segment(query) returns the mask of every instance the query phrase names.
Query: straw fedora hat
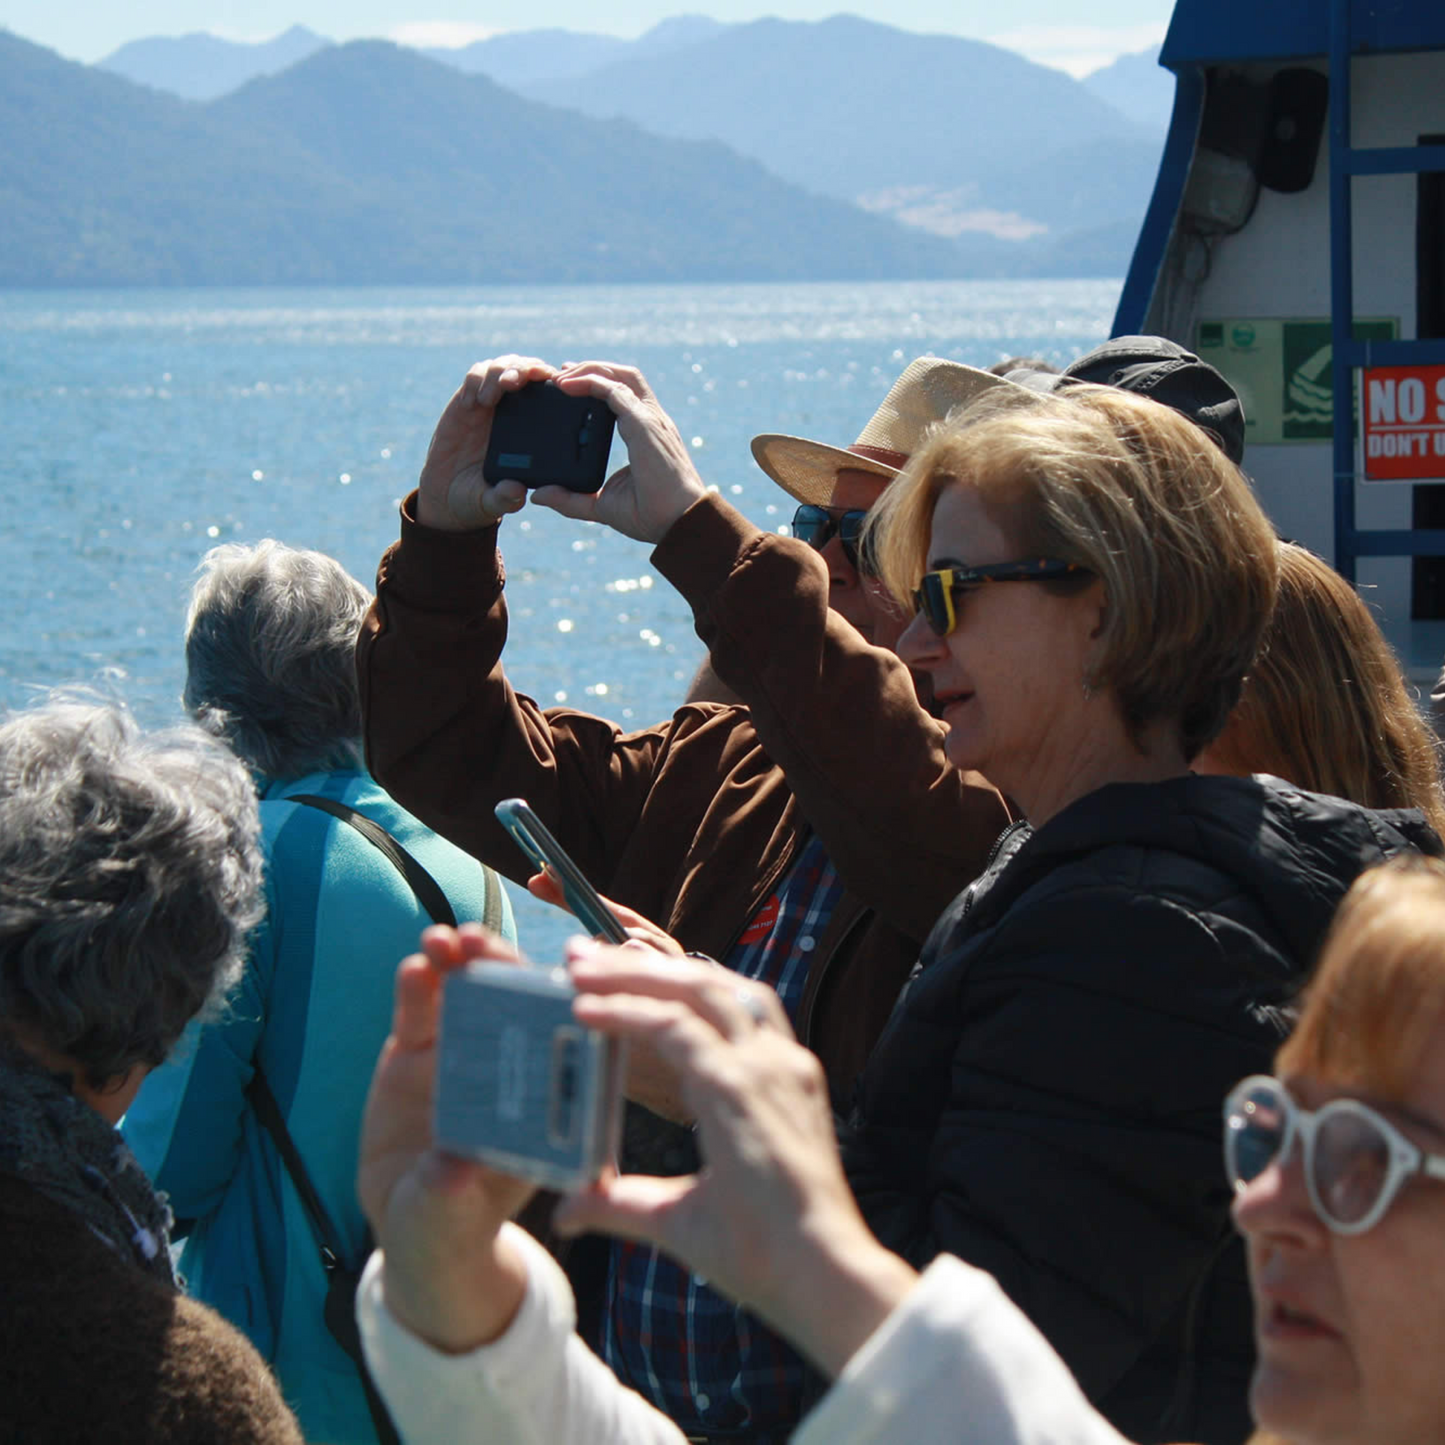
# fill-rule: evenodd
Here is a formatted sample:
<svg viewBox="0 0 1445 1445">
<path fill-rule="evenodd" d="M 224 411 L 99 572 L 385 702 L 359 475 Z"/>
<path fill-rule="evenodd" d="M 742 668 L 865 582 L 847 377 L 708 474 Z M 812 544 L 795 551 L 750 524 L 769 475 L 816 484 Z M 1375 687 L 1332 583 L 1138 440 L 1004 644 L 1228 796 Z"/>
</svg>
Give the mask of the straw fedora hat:
<svg viewBox="0 0 1445 1445">
<path fill-rule="evenodd" d="M 992 386 L 1015 385 L 994 374 L 961 363 L 925 356 L 908 364 L 854 444 L 844 448 L 789 435 L 761 434 L 752 438 L 751 450 L 760 468 L 792 496 L 805 504 L 828 505 L 837 472 L 844 469 L 863 471 L 889 481 L 898 475 L 931 426 L 943 420 L 951 410 L 970 401 Z"/>
</svg>

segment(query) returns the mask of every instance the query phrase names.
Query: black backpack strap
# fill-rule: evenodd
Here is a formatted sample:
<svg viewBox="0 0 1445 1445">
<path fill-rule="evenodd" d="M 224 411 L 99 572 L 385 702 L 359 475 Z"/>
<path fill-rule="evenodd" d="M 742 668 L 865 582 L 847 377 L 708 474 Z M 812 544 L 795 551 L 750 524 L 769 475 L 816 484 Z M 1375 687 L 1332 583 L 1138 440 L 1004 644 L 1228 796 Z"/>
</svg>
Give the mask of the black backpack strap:
<svg viewBox="0 0 1445 1445">
<path fill-rule="evenodd" d="M 457 926 L 455 915 L 444 893 L 433 877 L 394 837 L 368 817 L 346 804 L 319 795 L 295 794 L 284 799 L 320 809 L 349 824 L 384 854 L 406 881 L 419 901 L 435 923 Z M 489 912 L 492 892 L 492 878 L 486 879 Z"/>
<path fill-rule="evenodd" d="M 314 1187 L 263 1072 L 258 1063 L 245 1092 L 259 1122 L 270 1135 L 311 1222 L 321 1253 L 323 1264 L 329 1274 L 343 1259 L 336 1232 Z"/>
<path fill-rule="evenodd" d="M 296 1147 L 262 1069 L 257 1065 L 245 1092 L 258 1120 L 272 1139 L 311 1222 L 327 1283 L 324 1321 L 333 1338 L 353 1362 L 361 1382 L 379 1445 L 401 1445 L 400 1437 L 367 1367 L 354 1312 L 355 1295 L 362 1267 L 372 1252 L 374 1242 L 369 1226 L 364 1233 L 359 1265 L 355 1268 L 345 1265 L 339 1240 Z"/>
</svg>

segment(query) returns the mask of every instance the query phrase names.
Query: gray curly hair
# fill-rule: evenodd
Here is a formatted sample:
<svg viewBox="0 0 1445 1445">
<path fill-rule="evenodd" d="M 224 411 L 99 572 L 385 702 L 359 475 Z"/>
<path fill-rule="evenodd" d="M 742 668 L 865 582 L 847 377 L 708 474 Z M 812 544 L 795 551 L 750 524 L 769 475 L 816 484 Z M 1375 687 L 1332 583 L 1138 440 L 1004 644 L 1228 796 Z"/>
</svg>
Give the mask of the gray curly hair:
<svg viewBox="0 0 1445 1445">
<path fill-rule="evenodd" d="M 227 748 L 192 725 L 144 734 L 124 708 L 67 694 L 0 721 L 0 1021 L 19 1037 L 75 1061 L 95 1088 L 141 1063 L 154 1067 L 164 1060 L 192 1016 L 221 1000 L 240 977 L 248 932 L 262 917 L 262 857 L 255 789 L 245 767 Z"/>
<path fill-rule="evenodd" d="M 292 779 L 314 771 L 362 767 L 362 724 L 354 658 L 355 643 L 371 599 L 368 591 L 330 556 L 266 539 L 251 547 L 228 543 L 210 550 L 202 560 L 187 616 L 185 706 L 204 728 L 225 740 L 256 770 L 271 779 Z"/>
</svg>

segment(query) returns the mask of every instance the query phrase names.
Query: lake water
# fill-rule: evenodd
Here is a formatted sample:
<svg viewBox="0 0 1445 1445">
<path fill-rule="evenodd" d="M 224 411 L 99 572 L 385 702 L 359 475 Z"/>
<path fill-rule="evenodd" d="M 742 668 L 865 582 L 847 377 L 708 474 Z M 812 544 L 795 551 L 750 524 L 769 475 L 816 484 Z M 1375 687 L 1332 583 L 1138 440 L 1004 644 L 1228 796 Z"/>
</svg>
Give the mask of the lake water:
<svg viewBox="0 0 1445 1445">
<path fill-rule="evenodd" d="M 752 464 L 747 441 L 757 431 L 791 432 L 845 445 L 857 435 L 907 360 L 929 353 L 983 366 L 1019 353 L 1063 363 L 1108 335 L 1120 283 L 1085 281 L 400 289 L 0 292 L 0 450 L 11 516 L 2 547 L 13 619 L 0 646 L 0 704 L 21 705 L 41 686 L 101 681 L 151 723 L 175 719 L 182 682 L 180 635 L 192 570 L 209 545 L 270 537 L 329 552 L 367 583 L 396 530 L 396 504 L 412 486 L 437 414 L 471 362 L 506 351 L 533 352 L 555 361 L 599 357 L 639 364 L 690 443 L 703 476 L 760 526 L 783 526 L 795 505 Z M 701 655 L 686 606 L 650 571 L 644 546 L 537 509 L 504 523 L 511 629 L 506 666 L 519 689 L 642 727 L 672 711 Z M 529 899 L 518 909 L 525 943 L 540 955 L 567 929 Z"/>
</svg>

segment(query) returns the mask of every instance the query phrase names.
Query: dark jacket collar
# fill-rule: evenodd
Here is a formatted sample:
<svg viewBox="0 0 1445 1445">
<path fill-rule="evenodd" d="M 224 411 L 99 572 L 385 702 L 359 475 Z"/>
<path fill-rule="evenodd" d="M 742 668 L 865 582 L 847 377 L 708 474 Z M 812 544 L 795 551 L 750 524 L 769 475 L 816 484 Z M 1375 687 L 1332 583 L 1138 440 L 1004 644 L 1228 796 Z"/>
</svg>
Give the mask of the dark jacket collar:
<svg viewBox="0 0 1445 1445">
<path fill-rule="evenodd" d="M 1040 878 L 1071 859 L 1118 847 L 1165 850 L 1200 862 L 1239 881 L 1299 958 L 1314 954 L 1340 894 L 1339 882 L 1407 847 L 1438 856 L 1445 848 L 1418 809 L 1372 810 L 1339 798 L 1311 793 L 1273 776 L 1238 778 L 1189 774 L 1163 783 L 1106 785 L 1067 807 L 1036 831 L 1023 826 L 1007 835 L 990 868 L 978 879 L 967 906 L 973 926 L 987 926 Z"/>
</svg>

